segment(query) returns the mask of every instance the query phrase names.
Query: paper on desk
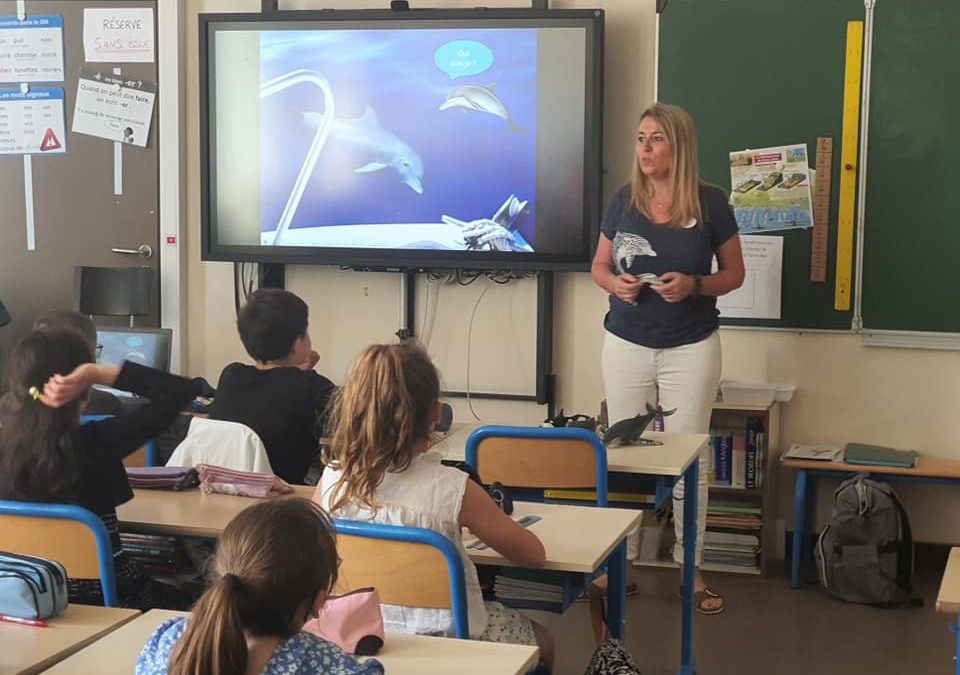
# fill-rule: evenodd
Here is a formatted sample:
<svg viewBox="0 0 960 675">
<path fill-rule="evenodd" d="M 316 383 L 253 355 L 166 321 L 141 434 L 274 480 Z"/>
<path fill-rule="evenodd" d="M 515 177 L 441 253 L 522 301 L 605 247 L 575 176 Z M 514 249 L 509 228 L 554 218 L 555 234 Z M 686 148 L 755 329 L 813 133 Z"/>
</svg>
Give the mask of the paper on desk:
<svg viewBox="0 0 960 675">
<path fill-rule="evenodd" d="M 463 535 L 463 543 L 465 548 L 477 550 L 484 550 L 490 547 L 471 533 Z M 522 527 L 526 528 L 541 520 L 541 516 L 531 515 L 526 515 L 522 516 L 515 516 L 511 518 Z"/>
<path fill-rule="evenodd" d="M 842 455 L 842 450 L 839 446 L 827 445 L 800 445 L 796 444 L 791 446 L 789 450 L 782 455 L 781 459 L 797 459 L 827 461 L 837 461 L 841 459 Z"/>
</svg>

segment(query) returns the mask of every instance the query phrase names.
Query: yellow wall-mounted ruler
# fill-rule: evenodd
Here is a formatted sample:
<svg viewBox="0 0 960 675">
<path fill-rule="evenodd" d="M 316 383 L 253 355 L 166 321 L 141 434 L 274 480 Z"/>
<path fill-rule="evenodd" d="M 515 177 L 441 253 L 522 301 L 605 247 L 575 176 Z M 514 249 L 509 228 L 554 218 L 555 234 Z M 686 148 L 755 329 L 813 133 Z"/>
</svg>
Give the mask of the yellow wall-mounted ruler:
<svg viewBox="0 0 960 675">
<path fill-rule="evenodd" d="M 826 277 L 830 200 L 832 176 L 833 138 L 822 137 L 817 139 L 815 167 L 816 171 L 813 199 L 813 213 L 814 225 L 812 234 L 811 245 L 810 280 L 814 282 L 826 282 Z"/>
<path fill-rule="evenodd" d="M 841 160 L 837 241 L 836 282 L 834 306 L 835 310 L 849 310 L 851 305 L 853 252 L 858 151 L 858 142 L 864 22 L 860 21 L 848 21 L 847 29 L 842 124 Z"/>
</svg>

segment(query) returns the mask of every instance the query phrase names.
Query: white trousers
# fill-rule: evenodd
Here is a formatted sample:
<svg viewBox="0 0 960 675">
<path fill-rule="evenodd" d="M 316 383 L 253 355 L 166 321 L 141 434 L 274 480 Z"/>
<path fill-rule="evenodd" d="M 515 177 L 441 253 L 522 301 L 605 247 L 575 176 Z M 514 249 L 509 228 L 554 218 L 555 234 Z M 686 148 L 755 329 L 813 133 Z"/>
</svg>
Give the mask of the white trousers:
<svg viewBox="0 0 960 675">
<path fill-rule="evenodd" d="M 664 410 L 677 409 L 674 414 L 665 418 L 665 430 L 669 432 L 708 433 L 712 407 L 717 395 L 721 369 L 721 348 L 719 334 L 715 332 L 700 342 L 671 348 L 653 349 L 634 344 L 607 332 L 605 336 L 602 355 L 602 372 L 609 424 L 633 416 L 646 409 L 644 404 L 661 405 Z M 699 460 L 699 479 L 696 554 L 696 566 L 702 563 L 708 492 L 709 449 L 702 451 Z M 673 488 L 673 500 L 676 543 L 673 554 L 676 562 L 683 563 L 682 535 L 684 486 L 681 478 Z M 628 538 L 628 558 L 635 559 L 638 551 L 638 539 L 635 535 Z"/>
</svg>

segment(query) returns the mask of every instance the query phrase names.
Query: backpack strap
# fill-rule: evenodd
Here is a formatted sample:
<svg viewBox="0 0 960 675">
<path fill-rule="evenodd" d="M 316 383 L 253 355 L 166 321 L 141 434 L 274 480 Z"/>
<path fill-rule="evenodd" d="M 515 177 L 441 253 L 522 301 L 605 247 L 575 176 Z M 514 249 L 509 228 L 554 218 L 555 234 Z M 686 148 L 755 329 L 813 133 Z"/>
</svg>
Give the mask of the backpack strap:
<svg viewBox="0 0 960 675">
<path fill-rule="evenodd" d="M 895 547 L 899 550 L 897 582 L 908 594 L 913 591 L 911 581 L 913 577 L 915 564 L 914 545 L 911 526 L 905 509 L 896 493 L 891 488 L 889 494 L 894 505 L 897 510 L 901 531 L 900 543 Z M 904 602 L 890 605 L 894 607 L 924 607 L 924 601 L 922 597 L 910 596 Z"/>
</svg>

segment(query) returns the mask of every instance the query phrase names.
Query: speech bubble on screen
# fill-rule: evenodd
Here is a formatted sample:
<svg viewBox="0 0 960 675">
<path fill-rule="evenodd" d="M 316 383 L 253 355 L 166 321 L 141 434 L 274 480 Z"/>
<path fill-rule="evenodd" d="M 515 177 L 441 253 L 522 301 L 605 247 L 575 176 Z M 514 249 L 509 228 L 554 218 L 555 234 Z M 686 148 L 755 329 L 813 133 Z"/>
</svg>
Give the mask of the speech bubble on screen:
<svg viewBox="0 0 960 675">
<path fill-rule="evenodd" d="M 479 42 L 470 40 L 459 40 L 446 43 L 435 51 L 435 65 L 452 79 L 481 73 L 490 68 L 493 62 L 493 53 L 487 46 Z"/>
</svg>

